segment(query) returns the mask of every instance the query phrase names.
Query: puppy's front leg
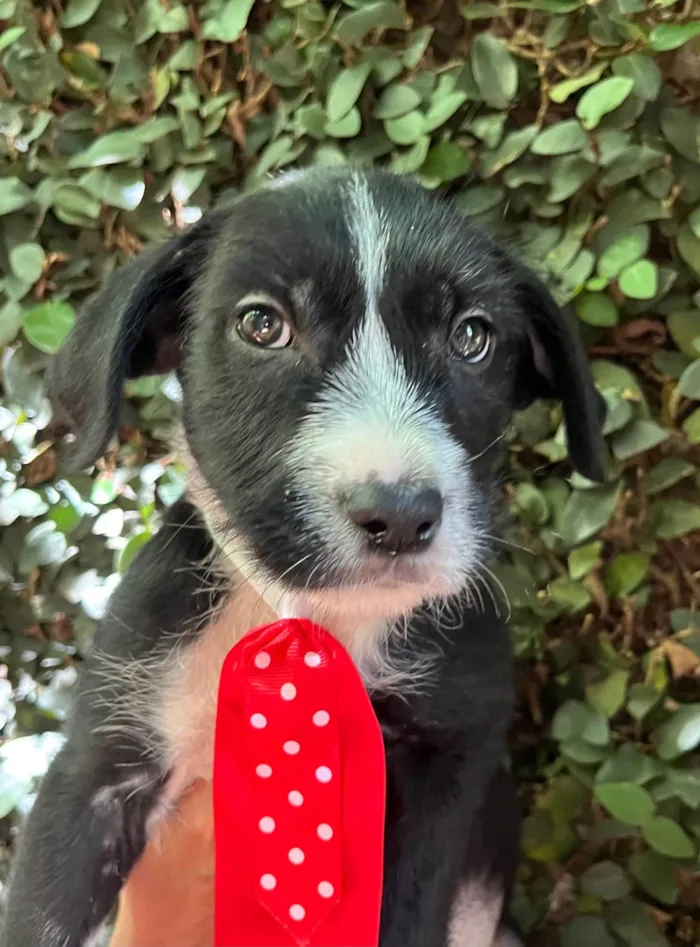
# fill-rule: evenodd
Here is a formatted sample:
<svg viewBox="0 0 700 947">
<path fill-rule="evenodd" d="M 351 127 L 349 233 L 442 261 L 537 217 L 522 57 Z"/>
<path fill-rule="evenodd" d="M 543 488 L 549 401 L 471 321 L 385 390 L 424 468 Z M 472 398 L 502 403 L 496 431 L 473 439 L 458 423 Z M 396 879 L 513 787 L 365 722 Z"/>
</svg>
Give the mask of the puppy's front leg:
<svg viewBox="0 0 700 947">
<path fill-rule="evenodd" d="M 74 732 L 50 768 L 42 784 L 16 862 L 0 942 L 0 947 L 84 947 L 111 911 L 124 880 L 145 845 L 147 820 L 162 792 L 164 780 L 155 763 L 143 762 L 148 759 L 144 748 L 127 743 L 97 745 L 95 740 L 79 728 Z"/>
<path fill-rule="evenodd" d="M 212 585 L 207 566 L 211 553 L 211 541 L 190 506 L 182 500 L 167 511 L 162 529 L 140 552 L 111 600 L 109 611 L 98 628 L 94 648 L 83 669 L 66 743 L 45 777 L 22 838 L 8 890 L 5 924 L 0 935 L 0 947 L 83 947 L 111 909 L 124 880 L 145 846 L 147 820 L 162 796 L 167 776 L 167 748 L 157 728 L 160 686 L 169 654 L 182 654 L 195 639 L 213 601 L 211 595 L 201 593 Z"/>
<path fill-rule="evenodd" d="M 396 803 L 398 818 L 387 825 L 384 892 L 380 947 L 445 947 L 451 908 L 473 819 L 480 806 L 486 785 L 492 775 L 488 747 L 484 747 L 477 764 L 458 748 L 449 753 L 411 746 L 395 750 L 387 762 L 397 775 L 396 784 L 401 789 Z"/>
</svg>

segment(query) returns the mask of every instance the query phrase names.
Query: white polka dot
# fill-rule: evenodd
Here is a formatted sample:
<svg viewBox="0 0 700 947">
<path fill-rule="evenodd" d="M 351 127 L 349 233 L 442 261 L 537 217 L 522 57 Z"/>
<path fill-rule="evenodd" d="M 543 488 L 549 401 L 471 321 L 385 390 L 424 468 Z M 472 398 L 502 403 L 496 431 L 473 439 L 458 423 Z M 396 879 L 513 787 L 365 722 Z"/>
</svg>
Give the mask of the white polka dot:
<svg viewBox="0 0 700 947">
<path fill-rule="evenodd" d="M 329 841 L 333 836 L 333 829 L 329 824 L 323 823 L 317 827 L 317 834 L 320 839 L 324 841 Z"/>
<path fill-rule="evenodd" d="M 305 855 L 303 851 L 299 848 L 293 848 L 288 852 L 288 857 L 290 862 L 295 865 L 299 865 L 303 863 L 305 859 Z"/>
<path fill-rule="evenodd" d="M 316 769 L 315 774 L 318 781 L 322 783 L 327 783 L 331 781 L 332 777 L 332 772 L 329 767 L 325 766 L 321 766 Z"/>
<path fill-rule="evenodd" d="M 260 669 L 265 669 L 270 666 L 271 660 L 271 656 L 266 652 L 260 652 L 255 656 L 254 661 L 255 666 Z"/>
<path fill-rule="evenodd" d="M 298 754 L 300 751 L 300 744 L 296 741 L 286 741 L 283 746 L 283 749 L 285 753 L 292 756 Z"/>
<path fill-rule="evenodd" d="M 296 921 L 300 921 L 304 919 L 306 913 L 304 907 L 298 904 L 293 904 L 289 910 L 289 914 L 292 919 Z"/>
<path fill-rule="evenodd" d="M 304 799 L 302 793 L 296 790 L 292 790 L 288 795 L 288 800 L 292 806 L 299 807 L 303 805 Z"/>
<path fill-rule="evenodd" d="M 318 886 L 318 892 L 321 897 L 327 899 L 333 897 L 334 893 L 334 887 L 331 883 L 326 881 L 321 881 Z"/>
<path fill-rule="evenodd" d="M 330 720 L 330 716 L 328 712 L 324 710 L 315 712 L 312 719 L 315 726 L 320 727 L 324 727 L 328 724 Z"/>
<path fill-rule="evenodd" d="M 287 701 L 291 701 L 296 697 L 297 691 L 296 687 L 291 683 L 285 683 L 282 687 L 280 692 L 283 699 Z"/>
<path fill-rule="evenodd" d="M 307 652 L 304 657 L 305 664 L 309 667 L 315 668 L 319 666 L 321 662 L 321 656 L 316 652 Z"/>
<path fill-rule="evenodd" d="M 274 875 L 270 874 L 264 874 L 260 880 L 260 884 L 262 888 L 268 891 L 274 890 L 277 884 L 277 880 Z"/>
<path fill-rule="evenodd" d="M 272 767 L 267 764 L 259 764 L 256 768 L 256 773 L 260 778 L 267 779 L 271 777 L 273 772 Z"/>
<path fill-rule="evenodd" d="M 259 828 L 262 833 L 266 834 L 270 834 L 274 831 L 276 826 L 273 818 L 269 817 L 262 817 L 259 822 Z"/>
<path fill-rule="evenodd" d="M 256 729 L 264 729 L 267 725 L 267 719 L 262 713 L 256 713 L 251 716 L 250 721 L 251 726 Z"/>
</svg>

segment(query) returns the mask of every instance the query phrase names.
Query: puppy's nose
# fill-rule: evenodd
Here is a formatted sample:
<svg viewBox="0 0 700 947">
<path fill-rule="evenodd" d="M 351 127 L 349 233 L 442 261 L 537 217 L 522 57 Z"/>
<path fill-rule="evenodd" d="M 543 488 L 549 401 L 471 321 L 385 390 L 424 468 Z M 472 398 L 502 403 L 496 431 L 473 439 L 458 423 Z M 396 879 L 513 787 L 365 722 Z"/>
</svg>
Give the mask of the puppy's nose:
<svg viewBox="0 0 700 947">
<path fill-rule="evenodd" d="M 424 550 L 429 546 L 437 532 L 442 514 L 443 502 L 440 493 L 434 488 L 419 484 L 366 483 L 358 485 L 352 489 L 345 499 L 346 510 L 349 517 L 366 534 L 371 545 L 391 555 Z"/>
</svg>

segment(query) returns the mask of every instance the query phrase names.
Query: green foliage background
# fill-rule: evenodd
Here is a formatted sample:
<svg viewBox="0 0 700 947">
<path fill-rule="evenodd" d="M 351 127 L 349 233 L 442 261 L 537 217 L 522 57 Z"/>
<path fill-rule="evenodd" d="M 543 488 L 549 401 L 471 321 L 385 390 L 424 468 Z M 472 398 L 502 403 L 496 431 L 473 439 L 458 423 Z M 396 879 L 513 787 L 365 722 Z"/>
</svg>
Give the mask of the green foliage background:
<svg viewBox="0 0 700 947">
<path fill-rule="evenodd" d="M 57 467 L 41 373 L 73 322 L 75 306 L 126 256 L 291 163 L 379 162 L 455 193 L 462 208 L 520 252 L 574 308 L 591 353 L 596 381 L 608 401 L 609 479 L 602 488 L 570 475 L 557 406 L 539 404 L 519 418 L 513 433 L 510 537 L 497 571 L 510 600 L 519 667 L 520 705 L 511 743 L 526 816 L 516 913 L 537 944 L 571 947 L 700 943 L 700 764 L 694 751 L 700 743 L 700 541 L 700 9 L 690 0 L 522 0 L 463 4 L 448 0 L 209 0 L 184 4 L 175 0 L 0 0 L 0 334 L 3 395 L 0 410 L 0 724 L 0 821 L 6 874 L 14 833 L 58 737 L 81 657 L 118 575 L 157 527 L 161 508 L 182 493 L 182 471 L 162 447 L 177 394 L 167 378 L 132 385 L 119 443 L 93 472 L 67 477 Z"/>
</svg>

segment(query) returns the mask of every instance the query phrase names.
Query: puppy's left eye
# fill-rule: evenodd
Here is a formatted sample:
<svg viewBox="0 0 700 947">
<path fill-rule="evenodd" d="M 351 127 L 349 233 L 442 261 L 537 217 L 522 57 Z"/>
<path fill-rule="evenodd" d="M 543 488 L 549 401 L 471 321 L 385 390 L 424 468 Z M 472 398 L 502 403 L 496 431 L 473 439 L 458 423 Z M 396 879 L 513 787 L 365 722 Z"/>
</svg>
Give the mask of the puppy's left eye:
<svg viewBox="0 0 700 947">
<path fill-rule="evenodd" d="M 261 304 L 256 304 L 249 307 L 238 317 L 237 330 L 240 336 L 248 343 L 262 348 L 273 349 L 283 348 L 290 344 L 292 337 L 292 331 L 290 325 L 280 313 L 272 306 Z"/>
<path fill-rule="evenodd" d="M 491 324 L 485 317 L 474 315 L 462 315 L 456 319 L 451 330 L 449 342 L 453 353 L 461 359 L 473 363 L 481 362 L 490 353 L 493 343 L 493 329 Z"/>
</svg>

